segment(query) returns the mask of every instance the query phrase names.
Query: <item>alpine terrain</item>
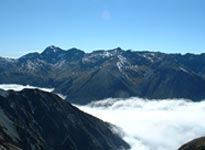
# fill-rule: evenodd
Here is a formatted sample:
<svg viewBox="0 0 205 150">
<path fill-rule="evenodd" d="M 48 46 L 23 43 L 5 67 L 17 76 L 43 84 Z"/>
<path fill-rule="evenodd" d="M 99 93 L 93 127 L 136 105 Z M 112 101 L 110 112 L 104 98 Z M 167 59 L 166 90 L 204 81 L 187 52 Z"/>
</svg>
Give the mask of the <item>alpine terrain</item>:
<svg viewBox="0 0 205 150">
<path fill-rule="evenodd" d="M 79 110 L 79 109 L 73 106 L 56 95 L 51 93 L 41 91 L 37 89 L 24 89 L 24 90 L 17 92 L 10 90 L 8 91 L 0 90 L 0 149 L 3 150 L 73 150 L 117 150 L 128 149 L 129 145 L 121 139 L 116 132 L 118 129 L 114 126 L 100 120 Z"/>
<path fill-rule="evenodd" d="M 74 103 L 85 104 L 91 101 L 110 97 L 117 98 L 124 98 L 136 96 L 138 97 L 152 99 L 181 98 L 186 98 L 194 101 L 198 101 L 205 98 L 205 54 L 196 55 L 192 54 L 187 54 L 183 55 L 179 54 L 168 54 L 157 52 L 122 50 L 121 48 L 117 48 L 110 50 L 104 50 L 94 51 L 90 53 L 86 53 L 78 49 L 74 48 L 68 50 L 64 50 L 58 47 L 53 46 L 49 46 L 41 53 L 31 53 L 23 56 L 17 59 L 0 58 L 0 83 L 13 83 L 27 85 L 27 84 L 35 86 L 55 88 L 55 92 L 61 93 L 67 96 L 67 100 Z"/>
</svg>

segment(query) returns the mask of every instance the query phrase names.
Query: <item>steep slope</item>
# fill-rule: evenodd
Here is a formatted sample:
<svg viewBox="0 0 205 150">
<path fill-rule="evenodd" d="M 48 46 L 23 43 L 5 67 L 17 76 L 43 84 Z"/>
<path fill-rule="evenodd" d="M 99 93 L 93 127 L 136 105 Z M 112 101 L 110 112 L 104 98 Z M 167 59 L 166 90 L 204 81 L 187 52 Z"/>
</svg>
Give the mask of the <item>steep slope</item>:
<svg viewBox="0 0 205 150">
<path fill-rule="evenodd" d="M 144 97 L 161 99 L 166 98 L 185 98 L 190 99 L 194 101 L 200 100 L 204 98 L 205 84 L 203 77 L 200 76 L 188 68 L 183 66 L 180 64 L 176 63 L 168 58 L 165 58 L 164 60 L 157 64 L 157 66 L 153 66 L 153 70 L 152 74 L 149 75 L 147 82 L 145 82 L 145 88 Z"/>
<path fill-rule="evenodd" d="M 40 150 L 87 150 L 100 150 L 107 149 L 105 150 L 128 149 L 129 145 L 124 142 L 119 136 L 110 130 L 117 128 L 83 112 L 78 109 L 67 102 L 58 97 L 57 95 L 45 92 L 35 89 L 25 89 L 19 92 L 9 91 L 0 91 L 0 145 L 6 149 L 10 150 L 17 149 L 29 150 L 33 149 Z"/>
<path fill-rule="evenodd" d="M 188 53 L 189 54 L 181 55 L 173 55 L 176 60 L 176 61 L 185 66 L 189 68 L 198 74 L 204 77 L 205 77 L 205 54 L 196 55 Z"/>
<path fill-rule="evenodd" d="M 110 97 L 117 98 L 123 98 L 135 96 L 153 99 L 154 98 L 160 99 L 165 98 L 187 98 L 196 101 L 201 100 L 205 98 L 205 71 L 205 54 L 198 55 L 190 54 L 183 55 L 179 54 L 166 54 L 158 52 L 150 52 L 146 51 L 138 52 L 129 50 L 125 51 L 120 48 L 105 51 L 105 50 L 94 51 L 90 53 L 86 53 L 78 49 L 74 48 L 67 50 L 63 50 L 54 46 L 49 46 L 41 53 L 34 53 L 28 54 L 18 59 L 0 59 L 0 83 L 6 83 L 29 84 L 35 86 L 55 88 L 55 92 L 61 93 L 67 96 L 67 100 L 76 103 L 84 104 L 94 100 L 102 99 Z"/>
<path fill-rule="evenodd" d="M 201 137 L 201 138 L 196 139 L 189 142 L 185 144 L 177 150 L 205 150 L 205 137 Z"/>
</svg>

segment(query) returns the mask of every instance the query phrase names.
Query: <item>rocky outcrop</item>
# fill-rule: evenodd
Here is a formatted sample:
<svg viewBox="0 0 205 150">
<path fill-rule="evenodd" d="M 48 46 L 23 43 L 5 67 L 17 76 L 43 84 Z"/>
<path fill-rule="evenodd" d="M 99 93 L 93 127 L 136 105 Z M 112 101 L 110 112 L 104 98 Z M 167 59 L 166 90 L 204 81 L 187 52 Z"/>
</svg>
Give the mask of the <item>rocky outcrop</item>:
<svg viewBox="0 0 205 150">
<path fill-rule="evenodd" d="M 69 150 L 106 150 L 129 149 L 129 145 L 119 137 L 120 136 L 112 131 L 115 127 L 92 116 L 81 111 L 77 108 L 73 106 L 69 103 L 63 100 L 55 94 L 45 92 L 35 89 L 25 89 L 19 92 L 11 91 L 1 91 L 0 94 L 0 149 L 11 150 Z"/>
<path fill-rule="evenodd" d="M 200 137 L 202 138 L 195 139 L 185 144 L 178 149 L 179 150 L 205 150 L 205 137 Z"/>
</svg>

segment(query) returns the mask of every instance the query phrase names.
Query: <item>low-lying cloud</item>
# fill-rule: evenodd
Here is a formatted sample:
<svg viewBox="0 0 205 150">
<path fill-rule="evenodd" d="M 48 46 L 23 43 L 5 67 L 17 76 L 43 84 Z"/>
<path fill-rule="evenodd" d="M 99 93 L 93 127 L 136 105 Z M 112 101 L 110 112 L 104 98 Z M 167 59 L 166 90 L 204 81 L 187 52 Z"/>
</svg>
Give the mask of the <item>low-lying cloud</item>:
<svg viewBox="0 0 205 150">
<path fill-rule="evenodd" d="M 82 110 L 99 118 L 103 120 L 111 123 L 120 127 L 123 131 L 114 128 L 122 137 L 126 141 L 130 144 L 133 150 L 176 150 L 183 144 L 193 139 L 201 136 L 205 136 L 205 101 L 199 102 L 192 102 L 187 100 L 181 99 L 154 100 L 148 100 L 137 98 L 131 98 L 127 99 L 108 99 L 90 103 L 90 104 L 83 106 L 77 106 Z M 51 92 L 55 89 L 43 88 L 28 85 L 26 86 L 14 84 L 0 84 L 0 89 L 20 91 L 25 88 L 34 89 L 38 89 L 49 92 Z M 60 95 L 63 99 L 65 97 Z"/>
<path fill-rule="evenodd" d="M 77 106 L 82 110 L 95 116 L 105 121 L 109 122 L 118 126 L 124 131 L 123 139 L 129 143 L 132 147 L 132 150 L 176 150 L 183 144 L 195 138 L 205 135 L 205 102 L 193 102 L 181 99 L 154 100 L 150 101 L 138 98 L 131 98 L 127 99 L 108 99 L 101 101 L 91 103 L 85 106 Z"/>
<path fill-rule="evenodd" d="M 46 92 L 50 92 L 54 91 L 54 88 L 44 88 L 38 87 L 27 85 L 12 84 L 0 84 L 0 89 L 7 90 L 22 91 L 20 90 L 27 89 L 38 89 Z"/>
<path fill-rule="evenodd" d="M 7 90 L 5 91 L 9 90 L 20 91 L 24 89 L 38 89 L 42 91 L 49 92 L 53 92 L 54 90 L 54 88 L 45 88 L 39 87 L 28 85 L 11 84 L 0 84 L 0 89 Z M 62 99 L 65 100 L 67 96 L 64 95 L 59 93 L 54 93 L 57 95 Z"/>
</svg>

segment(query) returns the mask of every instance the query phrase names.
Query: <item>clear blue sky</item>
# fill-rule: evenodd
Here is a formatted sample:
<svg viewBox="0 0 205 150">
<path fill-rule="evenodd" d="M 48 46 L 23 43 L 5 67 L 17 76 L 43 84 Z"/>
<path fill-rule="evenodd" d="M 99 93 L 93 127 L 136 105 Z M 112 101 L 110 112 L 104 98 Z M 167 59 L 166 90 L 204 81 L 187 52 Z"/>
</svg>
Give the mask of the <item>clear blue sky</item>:
<svg viewBox="0 0 205 150">
<path fill-rule="evenodd" d="M 189 52 L 196 53 L 200 53 L 205 52 L 205 0 L 0 0 L 0 56 L 17 57 L 29 52 L 37 51 L 41 52 L 46 47 L 50 45 L 55 45 L 65 49 L 76 47 L 84 50 L 88 52 L 98 49 L 111 49 L 117 47 L 122 47 L 123 49 L 144 50 L 158 51 L 170 53 L 185 53 Z"/>
</svg>

